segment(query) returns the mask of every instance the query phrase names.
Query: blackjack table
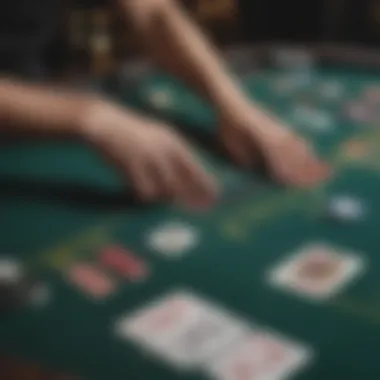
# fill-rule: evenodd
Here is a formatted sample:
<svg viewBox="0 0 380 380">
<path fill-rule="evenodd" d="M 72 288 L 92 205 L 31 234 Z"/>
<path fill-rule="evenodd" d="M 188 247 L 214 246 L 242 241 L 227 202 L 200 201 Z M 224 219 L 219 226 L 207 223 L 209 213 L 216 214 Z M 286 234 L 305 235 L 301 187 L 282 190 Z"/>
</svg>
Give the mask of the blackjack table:
<svg viewBox="0 0 380 380">
<path fill-rule="evenodd" d="M 223 156 L 217 146 L 217 116 L 211 106 L 182 83 L 145 62 L 131 62 L 115 75 L 91 82 L 90 87 L 120 103 L 162 119 L 178 127 L 192 145 L 199 161 L 218 179 L 222 191 L 217 201 L 208 207 L 194 210 L 171 204 L 141 205 L 114 171 L 90 147 L 71 141 L 20 141 L 3 144 L 0 153 L 0 279 L 14 284 L 14 294 L 1 294 L 0 350 L 19 362 L 20 368 L 30 363 L 79 380 L 148 380 L 320 380 L 353 379 L 374 380 L 380 377 L 380 278 L 378 269 L 380 209 L 380 54 L 375 51 L 326 44 L 311 46 L 264 45 L 235 46 L 223 53 L 229 68 L 249 96 L 311 142 L 317 151 L 331 166 L 333 174 L 328 180 L 311 189 L 287 188 L 272 182 L 264 171 L 252 172 L 240 169 Z"/>
</svg>

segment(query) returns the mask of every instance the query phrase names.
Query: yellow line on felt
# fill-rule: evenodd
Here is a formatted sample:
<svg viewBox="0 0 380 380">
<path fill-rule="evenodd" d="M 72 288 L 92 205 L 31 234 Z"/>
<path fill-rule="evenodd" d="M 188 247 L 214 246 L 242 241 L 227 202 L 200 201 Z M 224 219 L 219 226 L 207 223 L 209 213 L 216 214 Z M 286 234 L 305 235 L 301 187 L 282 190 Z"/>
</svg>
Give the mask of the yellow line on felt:
<svg viewBox="0 0 380 380">
<path fill-rule="evenodd" d="M 59 243 L 55 246 L 42 251 L 29 262 L 29 265 L 36 266 L 48 264 L 56 269 L 59 269 L 67 265 L 72 261 L 73 257 L 78 257 L 78 253 L 82 252 L 89 249 L 105 244 L 111 240 L 112 231 L 111 230 L 121 218 L 119 217 L 114 217 L 96 226 L 85 230 L 80 233 L 73 236 L 73 237 Z"/>
<path fill-rule="evenodd" d="M 270 218 L 275 218 L 288 209 L 288 207 L 292 207 L 298 199 L 304 195 L 298 191 L 288 191 L 263 199 L 255 199 L 248 204 L 244 204 L 233 217 L 228 217 L 228 219 L 223 221 L 220 226 L 224 233 L 231 238 L 238 240 L 242 240 L 251 229 L 264 222 L 268 222 Z"/>
<path fill-rule="evenodd" d="M 249 229 L 254 228 L 258 223 L 266 221 L 268 222 L 270 218 L 275 218 L 288 209 L 288 207 L 292 207 L 299 197 L 308 196 L 307 192 L 296 191 L 294 192 L 288 191 L 281 194 L 276 194 L 263 200 L 261 199 L 255 199 L 248 204 L 242 205 L 234 216 L 230 217 L 226 220 L 222 221 L 221 228 L 226 236 L 238 240 L 243 240 Z M 329 161 L 333 166 L 334 170 L 343 169 L 347 163 L 340 154 L 341 149 L 341 145 L 339 145 Z M 312 212 L 315 213 L 318 209 L 324 197 L 327 184 L 322 184 L 311 192 L 311 197 L 316 197 L 316 207 L 313 207 Z M 368 133 L 357 134 L 356 138 L 368 135 Z M 303 206 L 305 202 L 299 202 Z"/>
</svg>

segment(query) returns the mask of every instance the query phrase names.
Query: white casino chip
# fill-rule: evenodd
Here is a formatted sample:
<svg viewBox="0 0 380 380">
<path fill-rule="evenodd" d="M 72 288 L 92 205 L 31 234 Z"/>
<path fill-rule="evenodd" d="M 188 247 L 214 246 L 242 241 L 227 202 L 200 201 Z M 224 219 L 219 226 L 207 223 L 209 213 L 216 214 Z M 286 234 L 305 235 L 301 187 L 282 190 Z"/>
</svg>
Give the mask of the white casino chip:
<svg viewBox="0 0 380 380">
<path fill-rule="evenodd" d="M 272 85 L 274 91 L 280 94 L 288 94 L 293 91 L 296 87 L 296 85 L 292 77 L 288 76 L 280 78 L 278 78 Z"/>
<path fill-rule="evenodd" d="M 16 282 L 20 279 L 23 274 L 23 270 L 22 267 L 19 262 L 13 259 L 7 258 L 0 258 L 0 282 L 12 283 Z"/>
<path fill-rule="evenodd" d="M 297 106 L 294 110 L 293 118 L 296 124 L 307 127 L 319 132 L 328 132 L 332 130 L 334 126 L 334 122 L 329 114 L 320 110 L 316 109 L 312 109 L 311 107 L 305 106 Z"/>
<path fill-rule="evenodd" d="M 306 50 L 300 49 L 287 48 L 283 49 L 277 49 L 272 52 L 272 57 L 274 62 L 276 66 L 281 68 L 301 70 L 310 69 L 315 66 L 315 61 L 312 55 Z"/>
<path fill-rule="evenodd" d="M 310 107 L 304 106 L 296 106 L 293 111 L 294 115 L 293 116 L 295 120 L 296 121 L 300 123 L 305 123 L 303 122 L 308 121 L 312 113 L 312 111 Z"/>
<path fill-rule="evenodd" d="M 334 122 L 333 121 L 331 117 L 327 113 L 321 112 L 316 111 L 311 117 L 310 122 L 314 129 L 324 132 L 330 131 L 333 127 Z"/>
<path fill-rule="evenodd" d="M 165 90 L 161 89 L 157 90 L 158 89 L 154 90 L 151 90 L 148 95 L 148 100 L 150 104 L 154 107 L 158 109 L 165 109 L 171 107 L 172 103 L 172 98 L 169 90 Z"/>
<path fill-rule="evenodd" d="M 331 201 L 329 207 L 329 211 L 331 215 L 335 218 L 345 220 L 356 220 L 360 219 L 364 216 L 365 212 L 364 207 L 361 201 L 355 198 L 348 196 L 342 196 L 338 197 L 334 197 Z"/>
<path fill-rule="evenodd" d="M 344 88 L 342 84 L 338 82 L 332 81 L 331 82 L 327 82 L 322 84 L 320 87 L 320 92 L 321 96 L 325 98 L 330 100 L 333 99 L 337 99 L 341 97 L 344 93 Z"/>
<path fill-rule="evenodd" d="M 313 77 L 312 72 L 306 71 L 301 71 L 293 75 L 293 79 L 295 84 L 297 88 L 302 88 L 307 87 L 311 85 L 313 81 Z"/>
<path fill-rule="evenodd" d="M 193 248 L 198 242 L 199 238 L 198 233 L 194 227 L 184 223 L 174 222 L 161 226 L 149 234 L 147 241 L 150 248 L 164 255 L 175 257 L 179 257 L 181 256 Z"/>
<path fill-rule="evenodd" d="M 281 77 L 277 78 L 271 86 L 274 90 L 274 91 L 280 95 L 288 95 L 296 90 L 300 88 L 306 87 L 310 85 L 312 81 L 312 77 L 309 73 L 305 72 L 306 73 L 301 72 L 299 73 L 289 73 Z"/>
</svg>

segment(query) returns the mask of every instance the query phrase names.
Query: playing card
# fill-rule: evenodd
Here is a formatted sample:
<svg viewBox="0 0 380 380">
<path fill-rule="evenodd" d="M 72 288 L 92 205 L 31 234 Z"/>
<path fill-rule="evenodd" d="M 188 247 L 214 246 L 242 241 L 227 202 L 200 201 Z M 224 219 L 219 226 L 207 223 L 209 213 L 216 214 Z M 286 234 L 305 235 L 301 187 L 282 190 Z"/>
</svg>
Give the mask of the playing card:
<svg viewBox="0 0 380 380">
<path fill-rule="evenodd" d="M 122 317 L 117 323 L 117 329 L 120 334 L 128 338 L 140 341 L 159 341 L 163 339 L 167 339 L 171 336 L 178 333 L 187 328 L 189 324 L 196 318 L 199 311 L 197 307 L 186 294 L 178 293 L 173 294 L 153 302 L 141 310 L 130 316 Z"/>
<path fill-rule="evenodd" d="M 206 363 L 234 344 L 238 340 L 245 336 L 248 329 L 243 323 L 219 310 L 211 308 L 204 308 L 193 323 L 185 330 L 183 334 L 179 334 L 171 341 L 170 345 L 166 348 L 166 352 L 169 357 L 180 365 L 202 365 Z"/>
<path fill-rule="evenodd" d="M 139 345 L 179 368 L 186 368 L 200 365 L 214 356 L 237 339 L 245 334 L 246 328 L 244 324 L 218 307 L 187 293 L 175 293 L 137 313 L 132 317 L 120 320 L 117 325 L 118 332 L 123 336 L 134 341 Z"/>
<path fill-rule="evenodd" d="M 269 280 L 274 286 L 287 289 L 299 294 L 305 295 L 316 300 L 320 300 L 325 299 L 334 295 L 339 291 L 350 281 L 357 277 L 364 270 L 364 259 L 360 255 L 349 252 L 343 252 L 342 250 L 320 243 L 305 246 L 297 252 L 289 259 L 279 265 L 269 273 Z"/>
<path fill-rule="evenodd" d="M 211 364 L 208 370 L 212 377 L 218 380 L 284 380 L 299 371 L 308 364 L 312 356 L 312 350 L 307 347 L 275 335 L 266 331 L 254 331 L 244 340 L 232 350 L 220 357 Z"/>
</svg>

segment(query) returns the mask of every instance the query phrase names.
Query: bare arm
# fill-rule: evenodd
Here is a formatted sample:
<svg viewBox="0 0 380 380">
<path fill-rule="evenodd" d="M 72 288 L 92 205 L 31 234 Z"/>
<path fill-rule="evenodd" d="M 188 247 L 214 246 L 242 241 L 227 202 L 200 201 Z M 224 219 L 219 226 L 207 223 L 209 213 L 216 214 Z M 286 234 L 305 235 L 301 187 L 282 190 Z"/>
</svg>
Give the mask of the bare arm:
<svg viewBox="0 0 380 380">
<path fill-rule="evenodd" d="M 13 80 L 7 79 L 0 79 L 0 132 L 16 134 L 27 134 L 52 136 L 70 136 L 79 134 L 80 120 L 82 116 L 93 100 L 82 94 L 77 94 L 55 89 L 32 84 L 27 84 Z"/>
<path fill-rule="evenodd" d="M 126 14 L 132 21 L 138 33 L 145 41 L 148 51 L 161 66 L 179 77 L 204 95 L 217 107 L 224 110 L 245 105 L 246 101 L 244 96 L 227 71 L 216 52 L 190 20 L 184 11 L 175 0 L 118 0 Z"/>
<path fill-rule="evenodd" d="M 328 170 L 316 157 L 308 144 L 301 138 L 293 133 L 282 123 L 260 107 L 249 100 L 234 81 L 216 52 L 198 29 L 191 22 L 176 0 L 117 0 L 121 5 L 126 16 L 130 16 L 140 36 L 145 40 L 148 50 L 157 63 L 186 82 L 210 100 L 218 111 L 220 126 L 219 136 L 226 149 L 235 161 L 246 167 L 255 166 L 259 150 L 273 176 L 281 182 L 301 186 L 313 184 L 326 177 Z"/>
<path fill-rule="evenodd" d="M 73 137 L 89 143 L 120 171 L 122 178 L 128 177 L 132 183 L 137 195 L 144 200 L 171 199 L 187 203 L 208 201 L 209 197 L 214 197 L 215 185 L 211 177 L 196 162 L 187 148 L 186 143 L 165 124 L 135 113 L 132 111 L 93 96 L 57 89 L 0 79 L 0 132 L 17 136 L 21 135 L 54 137 Z"/>
</svg>

